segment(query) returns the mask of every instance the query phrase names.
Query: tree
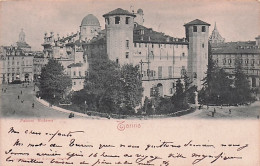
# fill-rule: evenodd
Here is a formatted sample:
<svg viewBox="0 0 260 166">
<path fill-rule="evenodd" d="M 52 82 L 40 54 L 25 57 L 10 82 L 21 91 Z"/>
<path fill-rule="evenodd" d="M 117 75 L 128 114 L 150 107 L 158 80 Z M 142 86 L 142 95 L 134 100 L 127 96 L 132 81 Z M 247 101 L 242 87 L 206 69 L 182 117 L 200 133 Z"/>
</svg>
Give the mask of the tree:
<svg viewBox="0 0 260 166">
<path fill-rule="evenodd" d="M 135 66 L 128 64 L 121 66 L 121 79 L 120 77 L 121 82 L 122 86 L 121 84 L 123 95 L 122 102 L 126 108 L 132 109 L 141 104 L 141 101 L 143 96 L 143 92 L 142 81 L 139 72 L 139 66 Z"/>
<path fill-rule="evenodd" d="M 184 108 L 187 103 L 185 103 L 185 96 L 183 84 L 182 84 L 180 79 L 178 79 L 176 83 L 176 91 L 172 98 L 173 103 L 175 108 L 181 109 Z"/>
<path fill-rule="evenodd" d="M 223 68 L 219 68 L 213 59 L 212 60 L 211 47 L 209 43 L 209 57 L 208 66 L 206 74 L 206 77 L 202 80 L 204 81 L 202 90 L 199 93 L 199 101 L 206 104 L 212 103 L 213 104 L 217 104 L 219 105 L 225 103 L 230 103 L 231 101 L 232 81 L 229 77 L 228 72 L 227 74 Z"/>
<path fill-rule="evenodd" d="M 106 59 L 95 59 L 93 58 L 91 62 L 91 68 L 88 75 L 85 80 L 85 84 L 84 88 L 86 95 L 88 95 L 94 98 L 96 107 L 97 107 L 98 111 L 111 113 L 112 112 L 117 109 L 117 108 L 120 103 L 119 101 L 122 95 L 122 93 L 120 93 L 120 70 L 119 65 L 114 62 L 111 61 Z"/>
<path fill-rule="evenodd" d="M 61 98 L 70 90 L 72 85 L 72 81 L 70 77 L 66 75 L 65 75 L 63 66 L 56 60 L 50 58 L 46 66 L 43 67 L 41 72 L 41 76 L 39 88 L 41 95 L 41 96 L 49 101 L 53 101 L 53 99 L 58 100 Z"/>
<path fill-rule="evenodd" d="M 116 63 L 107 59 L 93 58 L 91 62 L 91 70 L 89 71 L 89 75 L 85 80 L 85 85 L 84 90 L 86 94 L 95 100 L 95 104 L 98 111 L 110 113 L 118 113 L 127 114 L 134 111 L 135 107 L 141 103 L 143 89 L 138 66 L 128 65 L 123 65 L 120 69 L 120 66 Z"/>
<path fill-rule="evenodd" d="M 234 97 L 235 103 L 242 103 L 252 101 L 251 91 L 249 83 L 246 76 L 243 71 L 242 66 L 239 60 L 237 59 L 235 62 L 235 70 L 234 87 Z"/>
</svg>

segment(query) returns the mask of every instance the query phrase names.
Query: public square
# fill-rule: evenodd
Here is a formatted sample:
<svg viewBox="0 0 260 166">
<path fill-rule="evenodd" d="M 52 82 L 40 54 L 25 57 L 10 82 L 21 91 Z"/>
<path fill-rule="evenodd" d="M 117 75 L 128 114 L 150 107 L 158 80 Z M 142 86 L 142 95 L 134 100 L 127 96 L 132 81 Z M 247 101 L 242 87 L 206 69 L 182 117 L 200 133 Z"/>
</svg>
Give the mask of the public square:
<svg viewBox="0 0 260 166">
<path fill-rule="evenodd" d="M 1 100 L 0 104 L 1 112 L 1 116 L 5 118 L 68 118 L 68 114 L 63 112 L 57 111 L 38 102 L 36 99 L 34 88 L 34 84 L 30 83 L 32 84 L 24 84 L 24 87 L 20 84 L 1 85 L 2 90 L 0 96 Z M 6 88 L 6 92 L 2 91 Z M 34 104 L 34 108 L 32 108 L 33 102 Z M 19 98 L 18 100 L 18 96 L 19 94 Z M 36 89 L 37 91 L 37 86 Z"/>
</svg>

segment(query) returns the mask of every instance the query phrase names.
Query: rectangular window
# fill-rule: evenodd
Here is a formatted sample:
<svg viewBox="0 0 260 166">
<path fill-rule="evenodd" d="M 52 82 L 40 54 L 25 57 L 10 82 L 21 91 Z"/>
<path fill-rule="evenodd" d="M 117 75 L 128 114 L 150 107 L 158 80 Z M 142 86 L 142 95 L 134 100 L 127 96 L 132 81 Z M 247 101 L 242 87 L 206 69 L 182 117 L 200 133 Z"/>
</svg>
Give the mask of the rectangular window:
<svg viewBox="0 0 260 166">
<path fill-rule="evenodd" d="M 126 40 L 126 48 L 129 49 L 129 40 Z"/>
<path fill-rule="evenodd" d="M 206 27 L 204 26 L 202 26 L 202 32 L 206 32 Z"/>
<path fill-rule="evenodd" d="M 79 76 L 81 76 L 81 71 L 79 71 Z"/>
<path fill-rule="evenodd" d="M 158 69 L 158 79 L 161 79 L 162 77 L 162 66 L 159 66 Z"/>
<path fill-rule="evenodd" d="M 120 24 L 120 17 L 115 17 L 115 24 Z"/>
<path fill-rule="evenodd" d="M 126 59 L 130 58 L 129 57 L 129 52 L 126 52 Z"/>
<path fill-rule="evenodd" d="M 126 17 L 126 21 L 125 19 L 126 22 L 124 23 L 129 24 L 130 17 Z"/>
<path fill-rule="evenodd" d="M 75 72 L 74 70 L 73 75 L 76 76 L 76 71 Z"/>
<path fill-rule="evenodd" d="M 170 78 L 172 78 L 172 66 L 168 66 L 169 79 Z"/>
<path fill-rule="evenodd" d="M 197 26 L 193 26 L 193 32 L 197 32 Z"/>
<path fill-rule="evenodd" d="M 109 25 L 110 24 L 109 19 L 109 18 L 104 19 L 106 20 L 107 25 Z"/>
</svg>

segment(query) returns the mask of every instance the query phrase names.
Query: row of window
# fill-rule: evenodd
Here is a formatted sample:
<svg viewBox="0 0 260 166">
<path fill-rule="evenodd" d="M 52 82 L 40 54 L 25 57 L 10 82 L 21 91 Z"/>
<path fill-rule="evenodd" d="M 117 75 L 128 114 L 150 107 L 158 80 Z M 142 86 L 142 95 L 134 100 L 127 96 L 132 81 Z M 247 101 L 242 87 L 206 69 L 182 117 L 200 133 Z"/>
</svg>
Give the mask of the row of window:
<svg viewBox="0 0 260 166">
<path fill-rule="evenodd" d="M 140 49 L 142 46 L 142 44 L 140 43 L 134 43 L 134 47 L 137 47 L 137 44 Z M 163 46 L 164 45 L 164 48 L 166 48 L 167 44 L 159 44 L 158 45 L 158 48 L 162 48 Z M 153 49 L 155 45 L 157 45 L 158 44 L 154 44 L 150 45 L 152 46 Z M 127 44 L 128 42 L 128 48 L 129 46 L 129 40 L 126 40 Z M 144 43 L 145 47 L 146 47 L 149 45 L 146 43 Z M 173 45 L 177 47 L 175 48 L 178 48 L 178 45 Z M 185 46 L 181 45 L 181 49 L 182 48 Z M 171 43 L 170 45 L 170 49 L 172 47 Z M 204 49 L 204 45 L 203 43 L 203 47 Z"/>
<path fill-rule="evenodd" d="M 121 18 L 118 16 L 117 15 L 114 19 L 114 24 L 121 24 Z M 130 17 L 126 17 L 125 22 L 125 24 L 129 24 L 130 22 Z M 108 26 L 110 24 L 110 20 L 111 19 L 107 18 L 105 20 Z"/>
<path fill-rule="evenodd" d="M 223 65 L 227 64 L 226 63 L 230 64 L 234 61 L 231 59 L 227 59 L 229 60 L 223 59 Z M 253 58 L 251 61 L 252 66 L 253 65 L 255 64 L 255 60 Z M 245 63 L 244 61 L 245 64 L 249 64 L 249 59 L 245 59 Z M 243 64 L 243 60 L 241 58 L 239 61 L 240 64 Z M 260 60 L 258 60 L 258 65 L 260 65 Z M 219 62 L 217 58 L 216 62 L 218 63 Z"/>
<path fill-rule="evenodd" d="M 198 32 L 198 27 L 197 26 L 193 26 L 193 32 Z M 204 26 L 201 27 L 201 32 L 206 32 L 206 27 Z"/>
</svg>

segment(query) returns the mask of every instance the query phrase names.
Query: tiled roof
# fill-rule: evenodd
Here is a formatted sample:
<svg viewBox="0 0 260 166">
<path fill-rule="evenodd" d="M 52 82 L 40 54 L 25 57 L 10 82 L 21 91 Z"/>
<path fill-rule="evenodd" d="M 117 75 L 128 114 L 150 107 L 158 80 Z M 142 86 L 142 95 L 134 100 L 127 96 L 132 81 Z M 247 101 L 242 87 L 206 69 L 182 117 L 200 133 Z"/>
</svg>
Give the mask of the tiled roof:
<svg viewBox="0 0 260 166">
<path fill-rule="evenodd" d="M 69 65 L 68 64 L 67 68 L 76 67 L 80 67 L 84 64 L 80 63 L 73 63 Z"/>
<path fill-rule="evenodd" d="M 256 42 L 254 41 L 249 41 L 245 42 L 231 42 L 216 44 L 212 44 L 212 54 L 260 54 L 260 47 L 256 45 Z"/>
<path fill-rule="evenodd" d="M 118 8 L 108 13 L 103 15 L 103 17 L 111 16 L 116 15 L 127 15 L 135 17 L 135 15 L 134 14 L 129 12 L 129 11 L 121 9 L 122 8 Z"/>
<path fill-rule="evenodd" d="M 133 38 L 134 42 L 149 43 L 166 43 L 164 44 L 171 43 L 188 44 L 188 42 L 183 38 L 175 38 L 165 34 L 161 32 L 157 32 L 153 30 L 151 29 L 153 28 L 148 28 L 138 24 L 137 25 L 134 29 L 134 34 Z"/>
<path fill-rule="evenodd" d="M 186 24 L 184 24 L 184 26 L 197 25 L 206 25 L 210 26 L 211 25 L 207 23 L 198 19 L 196 19 Z"/>
</svg>

